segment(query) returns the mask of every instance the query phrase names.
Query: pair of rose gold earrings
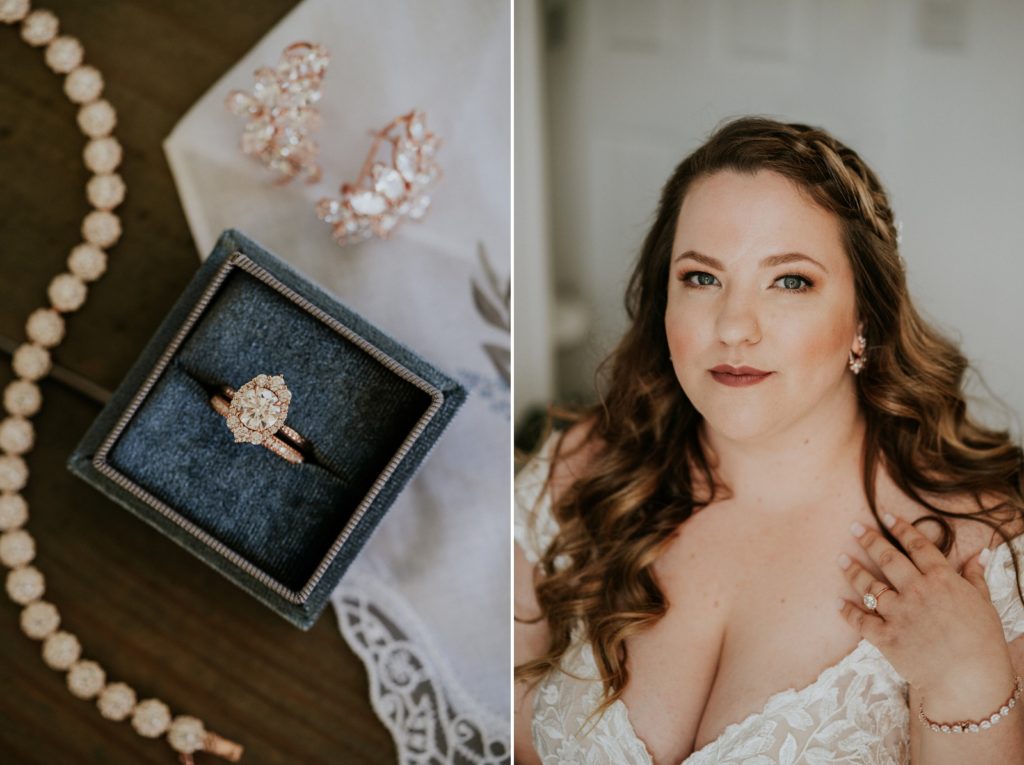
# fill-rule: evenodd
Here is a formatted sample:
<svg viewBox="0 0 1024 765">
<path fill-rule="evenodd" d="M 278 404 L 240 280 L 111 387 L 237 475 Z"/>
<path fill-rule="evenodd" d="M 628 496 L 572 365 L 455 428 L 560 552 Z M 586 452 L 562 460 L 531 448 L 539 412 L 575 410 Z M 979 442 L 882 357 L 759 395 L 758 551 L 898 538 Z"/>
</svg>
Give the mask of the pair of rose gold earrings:
<svg viewBox="0 0 1024 765">
<path fill-rule="evenodd" d="M 426 128 L 426 115 L 417 109 L 391 120 L 382 130 L 370 132 L 374 139 L 356 182 L 341 183 L 340 198 L 324 197 L 316 205 L 317 216 L 332 227 L 333 238 L 342 246 L 377 236 L 386 239 L 404 219 L 421 220 L 428 210 L 434 188 L 442 175 L 435 157 L 441 141 Z M 251 93 L 235 89 L 226 96 L 225 105 L 230 112 L 249 119 L 241 138 L 241 150 L 279 174 L 276 183 L 285 184 L 297 176 L 312 184 L 323 176 L 316 159 L 318 148 L 311 135 L 322 122 L 316 104 L 322 96 L 322 82 L 331 56 L 323 45 L 298 41 L 285 49 L 276 67 L 263 67 L 255 71 L 256 80 Z"/>
</svg>

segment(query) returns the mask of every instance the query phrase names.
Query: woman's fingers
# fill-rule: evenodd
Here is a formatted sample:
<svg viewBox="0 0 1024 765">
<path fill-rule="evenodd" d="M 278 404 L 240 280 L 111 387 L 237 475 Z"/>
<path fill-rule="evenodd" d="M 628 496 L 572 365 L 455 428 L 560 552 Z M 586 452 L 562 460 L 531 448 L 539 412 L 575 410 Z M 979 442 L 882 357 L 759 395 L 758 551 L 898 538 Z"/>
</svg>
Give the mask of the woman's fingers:
<svg viewBox="0 0 1024 765">
<path fill-rule="evenodd" d="M 866 611 L 852 602 L 841 599 L 838 602 L 841 615 L 858 633 L 862 637 L 877 645 L 881 642 L 880 632 L 885 623 L 881 617 Z"/>
<path fill-rule="evenodd" d="M 865 594 L 879 595 L 885 584 L 879 583 L 875 576 L 858 561 L 842 554 L 839 561 L 840 566 L 844 568 L 845 575 L 855 592 L 858 600 L 862 601 Z M 885 596 L 893 590 L 891 589 L 878 598 L 879 608 L 882 608 Z"/>
<path fill-rule="evenodd" d="M 892 519 L 890 530 L 911 557 L 909 557 L 893 545 L 876 529 L 866 529 L 858 523 L 853 524 L 851 531 L 857 538 L 859 543 L 897 589 L 904 589 L 919 576 L 941 568 L 950 568 L 949 562 L 937 547 L 924 535 L 912 525 L 887 513 L 883 518 L 884 523 Z"/>
<path fill-rule="evenodd" d="M 987 560 L 991 555 L 991 551 L 987 548 L 983 548 L 979 553 L 971 557 L 965 565 L 961 573 L 963 577 L 975 587 L 987 600 L 991 600 L 991 595 L 985 577 Z M 986 553 L 988 554 L 983 561 L 982 556 Z"/>
<path fill-rule="evenodd" d="M 863 595 L 868 592 L 877 595 L 882 588 L 873 575 L 857 561 L 842 553 L 839 562 L 856 594 L 856 603 L 840 598 L 838 604 L 842 616 L 861 636 L 877 646 L 882 644 L 884 640 L 886 622 L 882 614 L 877 611 L 868 610 L 863 605 Z M 890 591 L 886 591 L 878 601 L 879 607 L 883 607 L 883 601 Z"/>
</svg>

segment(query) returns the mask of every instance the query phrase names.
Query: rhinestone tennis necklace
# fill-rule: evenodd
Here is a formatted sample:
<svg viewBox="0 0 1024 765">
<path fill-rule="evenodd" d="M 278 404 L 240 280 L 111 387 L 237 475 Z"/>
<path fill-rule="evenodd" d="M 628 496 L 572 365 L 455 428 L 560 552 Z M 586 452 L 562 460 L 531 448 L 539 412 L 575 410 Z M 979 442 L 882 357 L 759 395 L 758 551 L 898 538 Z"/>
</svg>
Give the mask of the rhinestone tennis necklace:
<svg viewBox="0 0 1024 765">
<path fill-rule="evenodd" d="M 84 50 L 77 38 L 58 34 L 58 18 L 47 10 L 30 11 L 30 0 L 0 0 L 0 22 L 10 25 L 20 22 L 20 37 L 31 46 L 44 49 L 46 66 L 64 78 L 65 95 L 80 107 L 76 122 L 89 140 L 82 155 L 85 165 L 94 174 L 86 186 L 86 196 L 94 209 L 85 216 L 81 229 L 84 242 L 73 248 L 67 262 L 68 271 L 55 276 L 47 289 L 50 307 L 39 308 L 29 315 L 25 328 L 27 340 L 14 351 L 12 365 L 16 379 L 5 388 L 2 399 L 6 415 L 0 425 L 0 562 L 9 569 L 5 589 L 11 600 L 22 607 L 20 627 L 29 638 L 42 642 L 42 659 L 49 667 L 65 673 L 68 690 L 79 699 L 94 700 L 102 717 L 114 721 L 129 720 L 138 734 L 149 739 L 164 736 L 185 765 L 193 765 L 193 752 L 206 751 L 234 762 L 241 758 L 242 746 L 205 730 L 202 720 L 186 715 L 173 716 L 168 705 L 155 697 L 139 701 L 133 688 L 122 682 L 108 682 L 106 672 L 98 662 L 82 657 L 82 644 L 73 633 L 60 629 L 60 614 L 55 605 L 43 599 L 46 579 L 32 563 L 36 552 L 35 540 L 24 527 L 28 520 L 28 505 L 22 493 L 30 475 L 24 459 L 36 443 L 32 419 L 41 410 L 42 398 L 38 383 L 51 372 L 51 350 L 60 344 L 65 334 L 64 316 L 83 306 L 89 284 L 102 276 L 107 266 L 106 250 L 115 245 L 121 234 L 120 218 L 111 211 L 122 203 L 126 186 L 116 171 L 122 159 L 122 147 L 111 134 L 117 120 L 114 108 L 101 97 L 104 79 L 96 68 L 83 64 Z"/>
</svg>

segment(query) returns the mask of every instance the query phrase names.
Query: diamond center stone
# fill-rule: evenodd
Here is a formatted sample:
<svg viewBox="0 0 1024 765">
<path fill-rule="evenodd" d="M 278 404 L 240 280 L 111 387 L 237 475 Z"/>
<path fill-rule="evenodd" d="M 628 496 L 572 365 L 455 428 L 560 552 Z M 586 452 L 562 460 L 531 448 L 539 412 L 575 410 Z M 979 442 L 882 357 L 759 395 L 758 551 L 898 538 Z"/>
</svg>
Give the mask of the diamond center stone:
<svg viewBox="0 0 1024 765">
<path fill-rule="evenodd" d="M 271 390 L 261 387 L 254 387 L 245 391 L 241 391 L 237 397 L 238 416 L 241 423 L 251 430 L 265 430 L 272 429 L 280 423 L 281 406 L 277 395 Z"/>
<path fill-rule="evenodd" d="M 288 415 L 289 406 L 292 396 L 281 375 L 272 375 L 260 374 L 245 384 L 237 391 L 227 389 L 231 398 L 226 424 L 233 434 L 236 442 L 262 443 L 273 436 L 284 424 Z"/>
</svg>

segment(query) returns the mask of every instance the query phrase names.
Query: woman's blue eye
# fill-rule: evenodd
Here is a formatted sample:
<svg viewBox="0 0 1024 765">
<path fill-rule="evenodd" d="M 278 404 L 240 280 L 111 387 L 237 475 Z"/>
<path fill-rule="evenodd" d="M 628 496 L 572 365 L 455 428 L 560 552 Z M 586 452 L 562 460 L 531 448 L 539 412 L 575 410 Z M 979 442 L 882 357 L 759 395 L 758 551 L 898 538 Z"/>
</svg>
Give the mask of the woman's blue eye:
<svg viewBox="0 0 1024 765">
<path fill-rule="evenodd" d="M 784 291 L 802 292 L 806 291 L 814 285 L 810 280 L 802 276 L 794 274 L 789 274 L 777 279 L 775 283 L 782 282 Z"/>
<path fill-rule="evenodd" d="M 700 288 L 709 286 L 713 286 L 716 279 L 714 276 L 705 272 L 689 272 L 682 277 L 682 281 L 690 286 Z M 691 281 L 692 277 L 697 277 L 697 282 L 695 283 Z"/>
</svg>

